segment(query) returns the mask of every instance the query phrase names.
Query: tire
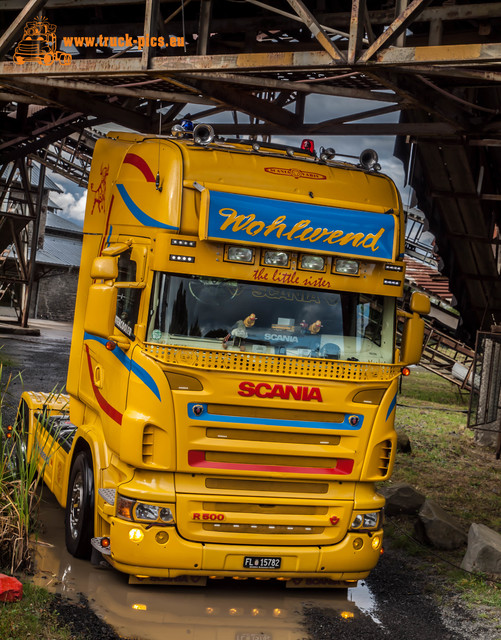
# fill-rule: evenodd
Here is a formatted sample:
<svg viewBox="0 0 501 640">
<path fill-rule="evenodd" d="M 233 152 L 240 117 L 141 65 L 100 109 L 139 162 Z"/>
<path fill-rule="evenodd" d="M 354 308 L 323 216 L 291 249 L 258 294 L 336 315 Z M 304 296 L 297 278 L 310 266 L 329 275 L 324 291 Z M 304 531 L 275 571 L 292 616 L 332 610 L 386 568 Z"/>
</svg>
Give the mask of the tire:
<svg viewBox="0 0 501 640">
<path fill-rule="evenodd" d="M 75 459 L 71 470 L 67 498 L 65 517 L 65 536 L 66 546 L 70 554 L 77 558 L 89 559 L 91 555 L 91 541 L 94 529 L 94 482 L 91 457 L 88 453 L 80 452 Z"/>
<path fill-rule="evenodd" d="M 43 60 L 43 64 L 47 66 L 51 66 L 54 62 L 55 57 L 53 53 L 52 52 L 48 52 L 44 55 Z"/>
</svg>

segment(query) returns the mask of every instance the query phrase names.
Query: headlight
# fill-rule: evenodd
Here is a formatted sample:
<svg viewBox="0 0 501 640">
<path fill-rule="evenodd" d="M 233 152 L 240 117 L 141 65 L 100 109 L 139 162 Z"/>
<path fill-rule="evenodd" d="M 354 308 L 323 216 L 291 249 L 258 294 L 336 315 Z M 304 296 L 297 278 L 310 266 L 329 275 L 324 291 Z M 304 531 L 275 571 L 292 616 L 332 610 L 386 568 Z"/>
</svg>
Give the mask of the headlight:
<svg viewBox="0 0 501 640">
<path fill-rule="evenodd" d="M 173 510 L 168 507 L 141 502 L 118 495 L 117 504 L 117 516 L 123 519 L 131 521 L 139 521 L 159 524 L 163 525 L 170 524 L 174 524 L 175 520 Z"/>
<path fill-rule="evenodd" d="M 254 257 L 254 253 L 253 249 L 245 247 L 236 246 L 228 247 L 227 254 L 227 259 L 230 261 L 249 263 L 253 262 Z"/>
<path fill-rule="evenodd" d="M 321 271 L 323 271 L 325 267 L 325 260 L 322 256 L 306 255 L 302 255 L 300 261 L 300 267 L 303 269 Z"/>
<path fill-rule="evenodd" d="M 146 520 L 157 521 L 159 514 L 159 509 L 157 506 L 141 503 L 137 503 L 135 511 L 135 519 L 140 520 Z"/>
<path fill-rule="evenodd" d="M 377 529 L 379 525 L 380 519 L 380 510 L 375 512 L 361 513 L 356 514 L 351 524 L 350 529 L 355 530 L 368 530 Z"/>
<path fill-rule="evenodd" d="M 289 254 L 285 252 L 281 251 L 266 251 L 264 254 L 263 263 L 266 265 L 287 267 L 289 264 Z"/>
<path fill-rule="evenodd" d="M 337 259 L 335 263 L 335 272 L 340 274 L 351 275 L 358 275 L 359 271 L 359 265 L 358 261 L 354 260 L 346 259 Z"/>
</svg>

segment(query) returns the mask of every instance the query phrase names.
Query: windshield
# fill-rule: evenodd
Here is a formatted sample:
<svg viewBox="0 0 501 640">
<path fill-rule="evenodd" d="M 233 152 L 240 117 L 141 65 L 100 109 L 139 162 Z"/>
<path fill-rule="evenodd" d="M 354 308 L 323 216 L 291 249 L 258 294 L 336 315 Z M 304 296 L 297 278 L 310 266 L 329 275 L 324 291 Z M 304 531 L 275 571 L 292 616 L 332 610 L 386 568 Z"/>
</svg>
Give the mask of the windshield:
<svg viewBox="0 0 501 640">
<path fill-rule="evenodd" d="M 157 272 L 150 304 L 147 341 L 155 343 L 295 356 L 374 362 L 392 362 L 395 303 L 394 298 L 351 292 L 338 292 L 310 289 L 303 289 L 206 277 L 173 275 Z"/>
</svg>

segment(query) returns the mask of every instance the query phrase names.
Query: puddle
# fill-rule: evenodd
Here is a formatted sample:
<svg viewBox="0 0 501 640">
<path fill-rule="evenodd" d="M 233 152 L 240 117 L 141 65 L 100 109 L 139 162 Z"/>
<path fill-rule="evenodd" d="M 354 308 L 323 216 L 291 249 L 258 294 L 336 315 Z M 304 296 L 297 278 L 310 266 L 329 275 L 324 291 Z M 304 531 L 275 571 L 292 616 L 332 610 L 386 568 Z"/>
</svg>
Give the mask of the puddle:
<svg viewBox="0 0 501 640">
<path fill-rule="evenodd" d="M 187 638 L 194 640 L 306 640 L 306 634 L 300 627 L 303 605 L 332 609 L 345 617 L 369 615 L 375 623 L 381 624 L 374 614 L 375 606 L 373 596 L 365 583 L 347 592 L 343 590 L 286 590 L 284 585 L 276 582 L 235 581 L 231 580 L 210 581 L 206 587 L 179 587 L 128 585 L 128 577 L 113 570 L 93 567 L 89 562 L 75 559 L 66 550 L 64 540 L 64 512 L 46 490 L 41 510 L 41 519 L 44 524 L 44 533 L 40 535 L 36 547 L 36 569 L 32 582 L 76 601 L 79 593 L 83 593 L 97 614 L 116 629 L 119 634 L 144 640 L 179 640 Z"/>
</svg>

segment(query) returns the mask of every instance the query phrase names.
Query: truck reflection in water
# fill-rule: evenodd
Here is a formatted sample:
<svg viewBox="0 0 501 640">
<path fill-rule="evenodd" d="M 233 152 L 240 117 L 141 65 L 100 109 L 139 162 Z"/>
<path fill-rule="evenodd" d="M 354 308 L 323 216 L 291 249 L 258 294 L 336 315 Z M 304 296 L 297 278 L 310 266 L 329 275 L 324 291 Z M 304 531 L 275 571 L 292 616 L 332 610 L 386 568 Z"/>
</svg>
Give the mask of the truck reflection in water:
<svg viewBox="0 0 501 640">
<path fill-rule="evenodd" d="M 286 589 L 284 583 L 275 581 L 211 580 L 204 587 L 201 579 L 189 578 L 190 585 L 181 579 L 178 586 L 148 585 L 129 585 L 127 576 L 111 569 L 100 569 L 83 560 L 74 559 L 67 551 L 64 544 L 64 514 L 51 494 L 45 491 L 41 509 L 43 532 L 36 543 L 35 573 L 32 580 L 36 584 L 71 599 L 78 600 L 79 594 L 84 594 L 96 614 L 117 630 L 122 636 L 147 640 L 180 640 L 184 638 L 202 640 L 306 640 L 307 633 L 302 627 L 302 612 L 304 607 L 319 607 L 334 610 L 348 625 L 355 617 L 370 613 L 372 606 L 372 596 L 365 585 L 352 589 Z M 312 580 L 308 581 L 312 586 L 322 580 Z M 379 623 L 376 617 L 371 614 L 372 620 Z"/>
</svg>

